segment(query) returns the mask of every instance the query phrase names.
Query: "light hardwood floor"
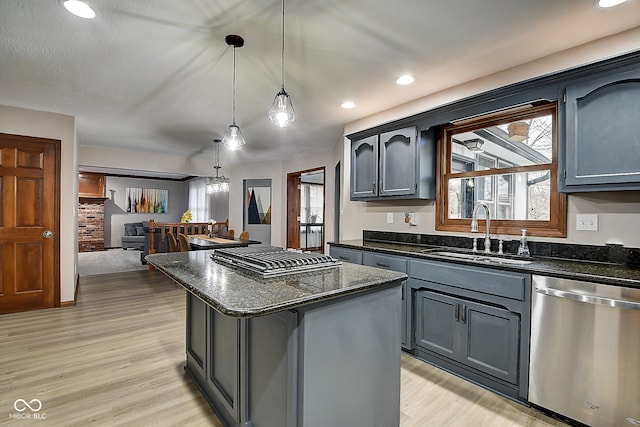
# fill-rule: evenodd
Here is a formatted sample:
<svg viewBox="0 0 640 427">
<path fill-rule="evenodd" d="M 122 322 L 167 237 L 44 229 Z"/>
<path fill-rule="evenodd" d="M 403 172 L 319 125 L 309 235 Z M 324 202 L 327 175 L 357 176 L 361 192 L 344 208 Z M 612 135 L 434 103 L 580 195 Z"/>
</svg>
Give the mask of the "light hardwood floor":
<svg viewBox="0 0 640 427">
<path fill-rule="evenodd" d="M 33 425 L 45 426 L 128 425 L 146 425 L 169 426 L 177 425 L 222 426 L 191 380 L 183 371 L 185 342 L 184 291 L 157 272 L 138 271 L 94 276 L 82 278 L 77 306 L 0 316 L 0 425 L 12 426 Z M 557 426 L 563 424 L 536 411 L 510 401 L 404 354 L 402 361 L 401 427 L 448 426 Z M 40 399 L 43 408 L 37 413 L 47 419 L 15 419 L 14 401 Z"/>
</svg>

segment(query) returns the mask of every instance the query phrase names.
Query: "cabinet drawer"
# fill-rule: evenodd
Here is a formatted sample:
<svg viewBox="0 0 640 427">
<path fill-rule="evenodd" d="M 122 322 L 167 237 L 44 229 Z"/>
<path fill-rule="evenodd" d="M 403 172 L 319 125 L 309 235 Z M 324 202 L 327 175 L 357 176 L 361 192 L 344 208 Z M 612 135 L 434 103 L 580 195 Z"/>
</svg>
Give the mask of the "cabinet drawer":
<svg viewBox="0 0 640 427">
<path fill-rule="evenodd" d="M 401 257 L 397 257 L 392 255 L 381 254 L 365 251 L 362 256 L 362 264 L 365 265 L 389 270 L 406 273 L 407 271 L 407 260 Z"/>
<path fill-rule="evenodd" d="M 452 263 L 424 261 L 410 261 L 408 274 L 410 277 L 460 288 L 516 300 L 524 301 L 528 275 L 520 273 L 487 268 L 468 266 Z"/>
<path fill-rule="evenodd" d="M 343 262 L 348 262 L 356 264 L 362 264 L 362 251 L 354 249 L 349 249 L 340 247 L 336 247 L 332 246 L 330 249 L 330 255 L 335 258 Z"/>
</svg>

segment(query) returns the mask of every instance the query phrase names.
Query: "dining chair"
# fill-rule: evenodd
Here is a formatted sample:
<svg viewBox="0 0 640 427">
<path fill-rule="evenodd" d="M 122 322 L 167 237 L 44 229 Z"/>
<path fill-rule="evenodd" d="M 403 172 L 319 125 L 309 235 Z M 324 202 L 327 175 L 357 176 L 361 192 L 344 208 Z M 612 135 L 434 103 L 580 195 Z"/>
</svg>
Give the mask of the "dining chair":
<svg viewBox="0 0 640 427">
<path fill-rule="evenodd" d="M 246 230 L 245 230 L 241 232 L 239 236 L 239 240 L 249 240 L 249 232 Z"/>
<path fill-rule="evenodd" d="M 226 231 L 225 239 L 234 239 L 235 232 L 234 229 L 230 229 Z"/>
<path fill-rule="evenodd" d="M 180 244 L 176 239 L 173 233 L 169 233 L 167 234 L 169 246 L 169 252 L 179 252 L 180 250 Z"/>
<path fill-rule="evenodd" d="M 186 235 L 182 233 L 178 233 L 178 238 L 180 242 L 180 251 L 184 252 L 192 250 L 191 249 L 191 247 L 189 239 Z"/>
</svg>

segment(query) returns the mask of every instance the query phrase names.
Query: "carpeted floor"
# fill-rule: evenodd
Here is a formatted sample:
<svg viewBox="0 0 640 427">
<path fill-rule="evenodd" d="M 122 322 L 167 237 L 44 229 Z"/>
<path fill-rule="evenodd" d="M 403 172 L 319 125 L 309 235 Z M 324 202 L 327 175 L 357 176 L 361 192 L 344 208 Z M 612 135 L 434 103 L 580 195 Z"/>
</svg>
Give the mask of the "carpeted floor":
<svg viewBox="0 0 640 427">
<path fill-rule="evenodd" d="M 142 265 L 140 261 L 140 256 L 141 252 L 137 250 L 125 250 L 118 248 L 104 251 L 88 252 L 82 252 L 78 254 L 78 272 L 80 276 L 85 276 L 129 271 L 140 270 L 144 270 L 148 269 L 148 265 Z"/>
</svg>

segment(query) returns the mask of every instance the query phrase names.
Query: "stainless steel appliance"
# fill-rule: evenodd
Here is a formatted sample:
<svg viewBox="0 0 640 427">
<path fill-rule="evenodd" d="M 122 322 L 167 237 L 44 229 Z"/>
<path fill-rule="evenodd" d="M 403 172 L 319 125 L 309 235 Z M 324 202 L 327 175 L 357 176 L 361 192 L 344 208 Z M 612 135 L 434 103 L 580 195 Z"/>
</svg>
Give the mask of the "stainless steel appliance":
<svg viewBox="0 0 640 427">
<path fill-rule="evenodd" d="M 217 249 L 211 257 L 216 261 L 219 261 L 232 266 L 239 267 L 265 277 L 275 277 L 290 274 L 333 268 L 340 266 L 341 264 L 338 260 L 330 256 L 316 253 L 304 253 L 293 251 L 289 251 L 279 247 L 264 245 L 257 245 L 252 247 Z"/>
<path fill-rule="evenodd" d="M 640 289 L 561 279 L 533 275 L 530 375 L 528 400 L 532 403 L 592 426 L 640 426 Z"/>
</svg>

